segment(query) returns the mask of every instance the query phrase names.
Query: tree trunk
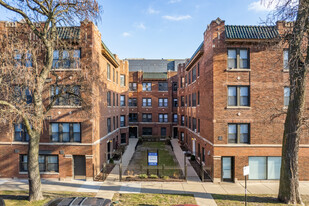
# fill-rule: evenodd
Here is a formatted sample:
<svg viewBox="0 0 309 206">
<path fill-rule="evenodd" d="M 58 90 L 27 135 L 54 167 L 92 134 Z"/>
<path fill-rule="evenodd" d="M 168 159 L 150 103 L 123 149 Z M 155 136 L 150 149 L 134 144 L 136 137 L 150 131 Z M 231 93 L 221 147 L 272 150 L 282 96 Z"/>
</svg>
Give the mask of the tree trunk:
<svg viewBox="0 0 309 206">
<path fill-rule="evenodd" d="M 36 131 L 33 130 L 32 134 L 29 141 L 28 158 L 28 166 L 29 196 L 29 200 L 31 201 L 44 199 L 42 193 L 41 183 L 38 158 L 39 151 L 39 147 L 40 133 Z"/>
</svg>

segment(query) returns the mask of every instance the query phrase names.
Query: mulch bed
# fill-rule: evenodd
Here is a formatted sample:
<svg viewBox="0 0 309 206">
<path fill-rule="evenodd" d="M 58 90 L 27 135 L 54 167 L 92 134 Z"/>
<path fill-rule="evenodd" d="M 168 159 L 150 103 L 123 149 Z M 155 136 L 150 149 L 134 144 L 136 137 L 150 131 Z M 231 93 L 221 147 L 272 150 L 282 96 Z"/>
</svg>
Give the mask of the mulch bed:
<svg viewBox="0 0 309 206">
<path fill-rule="evenodd" d="M 116 165 L 117 164 L 107 164 L 106 167 L 105 171 L 105 175 L 104 176 L 103 172 L 99 172 L 101 173 L 97 175 L 95 179 L 95 181 L 104 181 Z"/>
<path fill-rule="evenodd" d="M 176 179 L 172 178 L 166 179 L 168 180 L 157 178 L 159 179 L 151 178 L 147 178 L 131 177 L 127 177 L 126 176 L 125 181 L 140 181 L 155 182 L 183 182 L 186 180 L 182 179 Z"/>
</svg>

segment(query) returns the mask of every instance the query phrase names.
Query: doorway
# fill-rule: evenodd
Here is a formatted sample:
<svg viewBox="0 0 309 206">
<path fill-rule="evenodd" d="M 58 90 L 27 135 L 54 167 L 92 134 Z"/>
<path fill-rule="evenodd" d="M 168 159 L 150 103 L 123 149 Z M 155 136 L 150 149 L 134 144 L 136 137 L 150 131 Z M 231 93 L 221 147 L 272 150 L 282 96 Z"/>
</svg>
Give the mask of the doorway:
<svg viewBox="0 0 309 206">
<path fill-rule="evenodd" d="M 174 130 L 173 133 L 173 138 L 178 138 L 178 129 L 179 128 L 175 127 L 172 129 Z"/>
<path fill-rule="evenodd" d="M 234 176 L 234 158 L 232 157 L 222 157 L 222 181 L 233 182 Z"/>
<path fill-rule="evenodd" d="M 109 160 L 111 157 L 111 141 L 108 141 L 107 146 L 107 159 Z"/>
<path fill-rule="evenodd" d="M 85 156 L 79 155 L 75 155 L 73 156 L 74 162 L 74 179 L 86 179 L 86 165 Z"/>
<path fill-rule="evenodd" d="M 130 127 L 129 130 L 129 138 L 137 138 L 138 137 L 137 134 L 137 127 Z"/>
</svg>

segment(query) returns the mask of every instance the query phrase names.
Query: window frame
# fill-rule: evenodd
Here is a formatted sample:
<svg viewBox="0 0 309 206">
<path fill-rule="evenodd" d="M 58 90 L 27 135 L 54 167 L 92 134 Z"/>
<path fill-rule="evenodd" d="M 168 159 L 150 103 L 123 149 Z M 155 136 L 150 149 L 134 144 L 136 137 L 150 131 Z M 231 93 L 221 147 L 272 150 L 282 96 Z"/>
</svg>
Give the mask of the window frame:
<svg viewBox="0 0 309 206">
<path fill-rule="evenodd" d="M 152 107 L 152 98 L 146 98 L 142 98 L 142 107 Z M 146 104 L 144 106 L 144 99 L 146 100 Z M 150 100 L 151 101 L 149 101 L 149 100 Z M 150 102 L 150 105 L 149 103 Z"/>
<path fill-rule="evenodd" d="M 291 90 L 289 86 L 285 86 L 284 89 L 283 93 L 284 92 L 283 96 L 284 98 L 284 104 L 283 102 L 284 107 L 288 108 L 287 107 L 289 106 L 290 96 L 290 94 Z M 289 95 L 289 96 L 286 96 L 286 89 L 290 90 L 288 91 Z"/>
<path fill-rule="evenodd" d="M 129 113 L 129 122 L 138 122 L 138 113 Z"/>
<path fill-rule="evenodd" d="M 129 98 L 128 101 L 128 106 L 131 107 L 137 107 L 138 102 L 137 99 L 138 98 Z"/>
<path fill-rule="evenodd" d="M 227 48 L 227 68 L 230 70 L 237 69 L 246 70 L 250 69 L 250 49 L 248 48 L 236 48 L 230 47 L 232 48 Z M 229 67 L 229 59 L 230 59 L 228 55 L 229 50 L 233 50 L 236 51 L 236 59 L 233 58 L 235 62 L 236 67 L 233 68 Z M 240 67 L 240 62 L 241 60 L 240 55 L 240 51 L 242 50 L 246 50 L 247 52 L 247 60 L 246 58 L 247 63 L 247 67 Z"/>
<path fill-rule="evenodd" d="M 81 122 L 50 122 L 49 125 L 49 130 L 50 142 L 57 142 L 66 143 L 70 143 L 74 142 L 75 143 L 81 143 L 82 141 L 82 127 Z M 63 129 L 63 125 L 65 124 L 69 124 L 69 141 L 63 141 L 63 133 L 64 135 Z M 57 124 L 58 126 L 58 141 L 53 141 L 53 133 L 57 133 L 55 132 L 53 132 L 52 127 L 53 129 L 53 124 Z M 74 132 L 74 125 L 79 125 L 79 141 L 75 141 L 74 137 L 74 133 L 76 133 L 78 132 Z"/>
<path fill-rule="evenodd" d="M 250 107 L 250 86 L 248 85 L 228 85 L 227 88 L 227 107 Z M 248 105 L 240 105 L 241 100 L 240 91 L 242 87 L 244 87 L 248 88 L 248 97 L 247 95 L 248 101 Z M 236 105 L 229 105 L 229 88 L 231 88 L 234 87 L 236 88 Z"/>
<path fill-rule="evenodd" d="M 152 113 L 142 113 L 142 122 L 152 122 Z M 143 117 L 146 116 L 146 118 Z"/>
<path fill-rule="evenodd" d="M 125 115 L 120 115 L 120 127 L 125 127 L 126 125 L 126 120 Z"/>
<path fill-rule="evenodd" d="M 39 154 L 39 158 L 42 157 L 44 157 L 44 171 L 40 170 L 40 173 L 50 172 L 55 173 L 59 173 L 59 157 L 58 155 L 50 154 L 47 155 L 43 154 Z M 19 172 L 28 172 L 28 163 L 27 165 L 28 159 L 28 155 L 26 154 L 20 154 L 19 157 Z M 51 157 L 49 156 L 57 157 L 57 163 L 48 163 L 48 157 Z M 56 171 L 50 170 L 48 170 L 48 165 L 51 164 L 57 164 L 57 169 Z M 27 162 L 24 162 L 24 161 L 23 157 L 26 156 L 27 158 Z M 22 167 L 23 169 L 25 164 L 26 166 L 27 170 L 22 169 Z M 41 164 L 43 163 L 38 163 Z"/>
<path fill-rule="evenodd" d="M 227 143 L 230 144 L 251 144 L 251 124 L 249 123 L 228 123 L 227 130 Z M 240 130 L 241 125 L 247 125 L 248 129 L 248 142 L 240 142 L 241 132 L 240 133 L 241 128 Z M 233 133 L 229 133 L 229 126 L 231 125 L 236 125 L 236 142 L 230 142 L 229 135 L 231 134 L 235 134 Z"/>
<path fill-rule="evenodd" d="M 142 91 L 152 91 L 152 83 L 150 82 L 142 82 Z"/>
<path fill-rule="evenodd" d="M 160 91 L 164 92 L 168 91 L 168 82 L 158 82 L 158 91 Z M 163 83 L 164 86 L 162 86 Z"/>
</svg>

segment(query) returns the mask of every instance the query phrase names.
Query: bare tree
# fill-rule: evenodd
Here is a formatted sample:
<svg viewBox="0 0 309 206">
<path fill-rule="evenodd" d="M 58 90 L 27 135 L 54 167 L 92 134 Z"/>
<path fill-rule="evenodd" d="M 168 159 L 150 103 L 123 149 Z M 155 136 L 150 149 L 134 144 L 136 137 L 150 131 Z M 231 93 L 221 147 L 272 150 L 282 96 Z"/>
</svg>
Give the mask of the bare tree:
<svg viewBox="0 0 309 206">
<path fill-rule="evenodd" d="M 280 33 L 280 37 L 283 45 L 286 43 L 289 48 L 289 73 L 290 95 L 289 104 L 285 120 L 282 147 L 282 158 L 278 199 L 288 204 L 303 204 L 299 189 L 299 172 L 298 159 L 299 147 L 302 131 L 305 124 L 305 106 L 306 80 L 309 61 L 309 49 L 308 45 L 309 25 L 309 0 L 285 0 L 283 1 L 271 0 L 265 1 L 263 3 L 276 4 L 276 8 L 268 20 L 272 21 L 277 20 L 291 21 L 292 28 Z"/>
<path fill-rule="evenodd" d="M 67 40 L 63 41 L 58 37 L 57 26 L 72 25 L 79 20 L 94 20 L 98 18 L 99 14 L 99 6 L 97 0 L 22 0 L 14 1 L 0 0 L 0 5 L 22 17 L 23 21 L 14 30 L 14 28 L 2 37 L 1 45 L 0 80 L 0 88 L 2 92 L 0 96 L 0 119 L 7 122 L 22 121 L 29 135 L 28 158 L 29 196 L 30 201 L 43 199 L 41 187 L 41 183 L 38 160 L 40 136 L 44 126 L 44 121 L 53 105 L 64 95 L 68 95 L 73 96 L 72 103 L 84 106 L 88 104 L 82 100 L 79 94 L 81 89 L 86 91 L 87 87 L 82 87 L 78 88 L 74 87 L 56 87 L 61 84 L 57 73 L 52 72 L 53 63 L 53 53 L 55 49 L 60 49 L 73 43 Z M 50 86 L 49 75 L 52 73 L 53 77 L 51 81 L 56 84 L 53 97 L 51 101 L 44 100 L 44 93 Z M 81 73 L 79 83 L 88 81 L 89 75 L 87 73 Z M 70 74 L 66 73 L 67 77 L 61 77 L 61 81 L 70 81 Z"/>
</svg>

